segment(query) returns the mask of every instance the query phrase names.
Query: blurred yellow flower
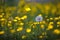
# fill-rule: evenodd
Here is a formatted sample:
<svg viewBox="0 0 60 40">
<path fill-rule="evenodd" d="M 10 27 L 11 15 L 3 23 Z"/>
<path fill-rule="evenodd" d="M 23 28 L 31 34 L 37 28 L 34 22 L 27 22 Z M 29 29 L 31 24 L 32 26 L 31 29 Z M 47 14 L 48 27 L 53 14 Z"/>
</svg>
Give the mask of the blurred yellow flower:
<svg viewBox="0 0 60 40">
<path fill-rule="evenodd" d="M 50 20 L 53 20 L 53 18 L 50 18 Z"/>
<path fill-rule="evenodd" d="M 19 21 L 15 19 L 12 21 L 16 22 Z"/>
<path fill-rule="evenodd" d="M 20 23 L 20 25 L 24 25 L 24 23 Z"/>
<path fill-rule="evenodd" d="M 55 34 L 60 34 L 60 30 L 56 29 L 52 32 Z"/>
<path fill-rule="evenodd" d="M 53 25 L 48 25 L 47 31 L 48 30 L 53 29 Z"/>
<path fill-rule="evenodd" d="M 9 22 L 8 24 L 8 27 L 12 26 Z"/>
<path fill-rule="evenodd" d="M 30 11 L 32 9 L 28 7 L 29 8 L 25 8 L 26 11 Z"/>
<path fill-rule="evenodd" d="M 22 39 L 25 39 L 26 37 L 26 35 L 22 35 Z"/>
<path fill-rule="evenodd" d="M 40 16 L 42 16 L 42 14 L 37 15 Z"/>
<path fill-rule="evenodd" d="M 23 27 L 19 27 L 18 26 L 17 31 L 22 31 L 23 29 Z"/>
<path fill-rule="evenodd" d="M 59 18 L 60 20 L 60 15 Z"/>
<path fill-rule="evenodd" d="M 21 17 L 22 21 L 23 20 L 27 18 L 26 14 L 25 16 Z"/>
<path fill-rule="evenodd" d="M 19 22 L 21 19 L 22 18 L 18 18 Z"/>
<path fill-rule="evenodd" d="M 41 25 L 40 28 L 44 29 L 44 25 Z"/>
<path fill-rule="evenodd" d="M 26 19 L 27 17 L 27 15 L 22 16 Z"/>
<path fill-rule="evenodd" d="M 16 16 L 15 19 L 18 19 L 20 17 Z"/>
<path fill-rule="evenodd" d="M 4 34 L 5 32 L 4 31 L 0 31 L 0 35 Z"/>
<path fill-rule="evenodd" d="M 21 17 L 22 20 L 24 20 L 24 17 Z"/>
<path fill-rule="evenodd" d="M 0 15 L 0 18 L 4 16 L 2 15 Z"/>
<path fill-rule="evenodd" d="M 60 25 L 60 22 L 58 22 L 56 23 Z"/>
<path fill-rule="evenodd" d="M 59 20 L 59 18 L 57 17 L 55 17 L 54 20 Z"/>
<path fill-rule="evenodd" d="M 1 21 L 5 21 L 5 18 L 2 18 Z"/>
<path fill-rule="evenodd" d="M 54 24 L 54 22 L 49 22 L 49 25 Z"/>
<path fill-rule="evenodd" d="M 12 23 L 12 21 L 8 21 L 8 23 Z"/>
<path fill-rule="evenodd" d="M 35 28 L 37 27 L 33 25 L 32 27 Z"/>
<path fill-rule="evenodd" d="M 39 38 L 43 38 L 43 36 L 39 36 Z"/>
<path fill-rule="evenodd" d="M 26 30 L 27 33 L 30 33 L 31 31 L 30 27 L 29 29 L 28 27 Z"/>
<path fill-rule="evenodd" d="M 17 15 L 15 18 L 17 20 L 21 20 L 21 17 L 20 19 Z"/>
<path fill-rule="evenodd" d="M 11 29 L 10 32 L 13 33 L 16 31 L 13 29 Z"/>
</svg>

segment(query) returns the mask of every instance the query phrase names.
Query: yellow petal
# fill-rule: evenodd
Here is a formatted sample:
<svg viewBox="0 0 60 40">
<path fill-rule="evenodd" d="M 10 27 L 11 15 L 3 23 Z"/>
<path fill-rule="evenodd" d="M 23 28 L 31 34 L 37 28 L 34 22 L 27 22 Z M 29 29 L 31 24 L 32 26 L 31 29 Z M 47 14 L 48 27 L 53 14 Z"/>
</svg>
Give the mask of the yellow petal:
<svg viewBox="0 0 60 40">
<path fill-rule="evenodd" d="M 27 33 L 30 33 L 31 31 L 30 27 L 29 29 L 28 27 L 26 30 Z"/>
</svg>

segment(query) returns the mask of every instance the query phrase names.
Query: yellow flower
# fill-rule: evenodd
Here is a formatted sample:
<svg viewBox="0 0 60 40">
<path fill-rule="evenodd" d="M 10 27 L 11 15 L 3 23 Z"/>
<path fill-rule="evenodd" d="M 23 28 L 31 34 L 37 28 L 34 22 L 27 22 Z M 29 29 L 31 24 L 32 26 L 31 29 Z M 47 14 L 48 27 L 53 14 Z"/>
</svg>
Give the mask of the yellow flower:
<svg viewBox="0 0 60 40">
<path fill-rule="evenodd" d="M 59 18 L 60 20 L 60 15 Z"/>
<path fill-rule="evenodd" d="M 3 17 L 3 15 L 0 15 L 0 17 Z"/>
<path fill-rule="evenodd" d="M 18 26 L 17 31 L 22 31 L 23 29 L 23 27 L 19 27 Z"/>
<path fill-rule="evenodd" d="M 30 33 L 31 31 L 30 27 L 29 29 L 28 27 L 26 30 L 27 33 Z"/>
<path fill-rule="evenodd" d="M 8 26 L 12 26 L 12 25 L 8 23 Z"/>
<path fill-rule="evenodd" d="M 24 15 L 21 19 L 23 20 L 27 18 L 26 14 L 25 17 Z"/>
<path fill-rule="evenodd" d="M 17 20 L 21 20 L 21 17 L 20 19 L 17 15 L 15 18 Z"/>
<path fill-rule="evenodd" d="M 27 16 L 26 15 L 22 17 L 24 17 L 26 20 Z"/>
<path fill-rule="evenodd" d="M 50 18 L 50 20 L 53 20 L 53 18 Z"/>
<path fill-rule="evenodd" d="M 58 22 L 56 23 L 60 25 L 60 22 Z"/>
<path fill-rule="evenodd" d="M 24 20 L 24 17 L 21 17 L 22 20 Z"/>
<path fill-rule="evenodd" d="M 15 19 L 18 19 L 20 17 L 16 16 Z"/>
<path fill-rule="evenodd" d="M 5 21 L 5 18 L 2 18 L 1 21 Z"/>
<path fill-rule="evenodd" d="M 56 29 L 52 32 L 55 34 L 60 34 L 60 30 Z"/>
<path fill-rule="evenodd" d="M 17 22 L 17 20 L 15 19 L 12 21 Z"/>
<path fill-rule="evenodd" d="M 20 23 L 20 25 L 24 25 L 24 23 Z"/>
<path fill-rule="evenodd" d="M 39 38 L 43 38 L 43 36 L 39 36 Z"/>
<path fill-rule="evenodd" d="M 25 39 L 27 37 L 24 35 L 23 34 L 22 39 Z"/>
<path fill-rule="evenodd" d="M 55 20 L 59 20 L 59 18 L 57 17 L 55 17 Z"/>
<path fill-rule="evenodd" d="M 6 33 L 4 31 L 0 31 L 0 35 Z"/>
<path fill-rule="evenodd" d="M 27 11 L 30 11 L 31 9 L 29 7 L 24 9 Z"/>
<path fill-rule="evenodd" d="M 21 18 L 18 18 L 18 20 L 21 20 Z"/>
<path fill-rule="evenodd" d="M 48 30 L 53 29 L 53 25 L 48 25 L 47 31 Z"/>
<path fill-rule="evenodd" d="M 8 21 L 8 23 L 12 23 L 12 21 Z"/>
<path fill-rule="evenodd" d="M 41 25 L 41 28 L 44 29 L 44 25 Z"/>
<path fill-rule="evenodd" d="M 36 28 L 36 26 L 31 26 L 34 28 Z"/>
<path fill-rule="evenodd" d="M 13 33 L 16 31 L 13 29 L 11 29 L 10 32 Z"/>
<path fill-rule="evenodd" d="M 37 15 L 40 16 L 42 16 L 42 14 Z"/>
<path fill-rule="evenodd" d="M 53 22 L 50 22 L 49 25 L 54 24 Z"/>
</svg>

